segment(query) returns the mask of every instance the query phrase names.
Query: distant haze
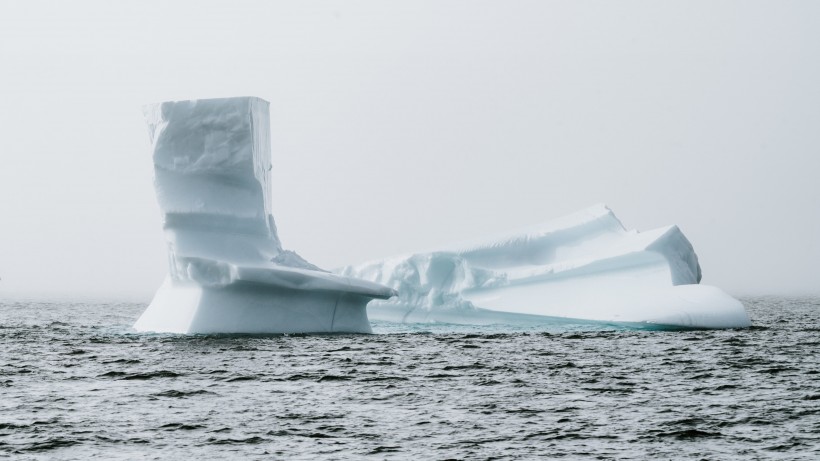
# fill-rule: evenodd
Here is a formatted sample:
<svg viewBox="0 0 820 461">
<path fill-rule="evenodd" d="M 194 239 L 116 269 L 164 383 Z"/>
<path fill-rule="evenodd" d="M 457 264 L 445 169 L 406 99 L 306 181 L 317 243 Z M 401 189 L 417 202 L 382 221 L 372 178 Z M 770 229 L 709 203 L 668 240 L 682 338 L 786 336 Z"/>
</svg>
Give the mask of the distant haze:
<svg viewBox="0 0 820 461">
<path fill-rule="evenodd" d="M 103 296 L 148 300 L 166 273 L 166 254 L 152 183 L 152 165 L 141 105 L 158 101 L 246 95 L 257 95 L 271 102 L 273 154 L 273 211 L 284 246 L 325 268 L 424 249 L 534 224 L 601 202 L 608 204 L 629 228 L 646 229 L 677 223 L 696 247 L 706 282 L 736 295 L 820 293 L 820 1 L 546 1 L 174 2 L 142 1 L 2 2 L 0 15 L 0 294 Z"/>
</svg>

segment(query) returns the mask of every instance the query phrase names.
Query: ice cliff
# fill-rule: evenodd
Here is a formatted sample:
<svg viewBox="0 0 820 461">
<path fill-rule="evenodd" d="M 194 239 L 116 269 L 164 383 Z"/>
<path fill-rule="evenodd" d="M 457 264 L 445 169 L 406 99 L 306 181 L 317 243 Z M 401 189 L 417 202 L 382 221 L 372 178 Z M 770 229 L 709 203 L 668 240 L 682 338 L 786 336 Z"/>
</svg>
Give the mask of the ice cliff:
<svg viewBox="0 0 820 461">
<path fill-rule="evenodd" d="M 546 317 L 570 318 L 638 326 L 644 325 L 692 328 L 728 328 L 750 326 L 750 320 L 742 304 L 716 287 L 700 285 L 701 271 L 697 257 L 690 243 L 676 225 L 640 233 L 626 229 L 607 206 L 599 205 L 542 225 L 479 241 L 342 268 L 337 273 L 386 285 L 398 291 L 398 297 L 369 303 L 368 310 L 370 319 L 410 322 L 444 322 L 473 324 L 517 322 L 544 322 Z"/>
<path fill-rule="evenodd" d="M 146 107 L 145 112 L 153 153 L 156 195 L 162 215 L 168 253 L 169 273 L 150 305 L 133 327 L 139 331 L 193 333 L 371 332 L 365 306 L 372 299 L 385 299 L 394 295 L 394 291 L 376 283 L 326 272 L 307 262 L 295 253 L 282 249 L 270 207 L 270 180 L 271 160 L 268 103 L 258 97 L 166 102 Z"/>
</svg>

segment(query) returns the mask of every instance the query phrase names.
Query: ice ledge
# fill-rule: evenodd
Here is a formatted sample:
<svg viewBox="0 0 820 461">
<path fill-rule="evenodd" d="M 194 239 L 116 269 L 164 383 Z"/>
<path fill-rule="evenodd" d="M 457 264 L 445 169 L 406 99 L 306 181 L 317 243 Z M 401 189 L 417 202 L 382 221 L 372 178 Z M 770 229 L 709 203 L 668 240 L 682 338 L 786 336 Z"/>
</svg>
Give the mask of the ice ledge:
<svg viewBox="0 0 820 461">
<path fill-rule="evenodd" d="M 340 268 L 337 272 L 347 276 L 367 279 L 397 289 L 399 296 L 389 300 L 369 303 L 369 318 L 394 321 L 440 321 L 452 323 L 485 323 L 489 320 L 515 322 L 517 318 L 538 316 L 690 328 L 729 328 L 750 326 L 750 320 L 741 303 L 715 287 L 699 285 L 701 270 L 693 247 L 676 225 L 643 232 L 627 231 L 607 206 L 597 205 L 571 215 L 539 225 L 489 238 L 451 246 L 444 249 L 407 255 Z"/>
</svg>

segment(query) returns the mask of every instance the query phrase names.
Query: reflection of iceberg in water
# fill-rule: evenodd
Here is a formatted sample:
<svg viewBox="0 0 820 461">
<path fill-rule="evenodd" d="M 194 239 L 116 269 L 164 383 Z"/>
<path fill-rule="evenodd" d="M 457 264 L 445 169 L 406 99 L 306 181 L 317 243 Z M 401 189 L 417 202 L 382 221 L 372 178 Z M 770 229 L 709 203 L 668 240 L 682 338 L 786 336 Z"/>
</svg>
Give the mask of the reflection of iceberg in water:
<svg viewBox="0 0 820 461">
<path fill-rule="evenodd" d="M 164 218 L 164 229 L 168 245 L 169 275 L 150 305 L 134 326 L 139 331 L 197 333 L 371 332 L 364 306 L 373 298 L 387 298 L 395 294 L 392 290 L 374 283 L 325 272 L 310 264 L 293 252 L 282 249 L 270 209 L 270 175 L 271 163 L 268 103 L 259 98 L 234 98 L 160 103 L 146 108 L 146 116 L 152 143 L 157 198 Z"/>
<path fill-rule="evenodd" d="M 741 303 L 717 288 L 699 284 L 701 275 L 697 257 L 690 243 L 676 226 L 644 232 L 627 231 L 608 208 L 600 205 L 545 224 L 494 238 L 437 251 L 414 254 L 342 268 L 338 272 L 343 275 L 362 278 L 392 287 L 399 292 L 399 297 L 384 301 L 374 301 L 367 307 L 371 319 L 410 322 L 440 322 L 478 324 L 555 322 L 555 317 L 619 323 L 626 326 L 647 325 L 692 328 L 728 328 L 750 326 L 749 318 Z"/>
</svg>

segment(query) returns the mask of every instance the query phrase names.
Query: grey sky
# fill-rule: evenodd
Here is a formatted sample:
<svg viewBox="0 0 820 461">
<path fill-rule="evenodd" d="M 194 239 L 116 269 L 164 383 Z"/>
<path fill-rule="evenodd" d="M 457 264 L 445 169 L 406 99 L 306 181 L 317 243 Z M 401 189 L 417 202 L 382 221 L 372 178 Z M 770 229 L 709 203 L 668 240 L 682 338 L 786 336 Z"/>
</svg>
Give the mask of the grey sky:
<svg viewBox="0 0 820 461">
<path fill-rule="evenodd" d="M 284 246 L 325 268 L 451 243 L 539 222 L 600 202 L 609 204 L 627 227 L 644 229 L 677 223 L 694 244 L 704 270 L 704 281 L 736 294 L 820 292 L 820 205 L 820 1 L 550 2 L 538 1 L 286 2 L 140 2 L 2 2 L 0 12 L 0 291 L 33 294 L 64 293 L 148 299 L 164 277 L 166 257 L 151 181 L 152 168 L 141 104 L 165 100 L 254 95 L 271 101 L 274 167 L 273 210 Z"/>
</svg>

